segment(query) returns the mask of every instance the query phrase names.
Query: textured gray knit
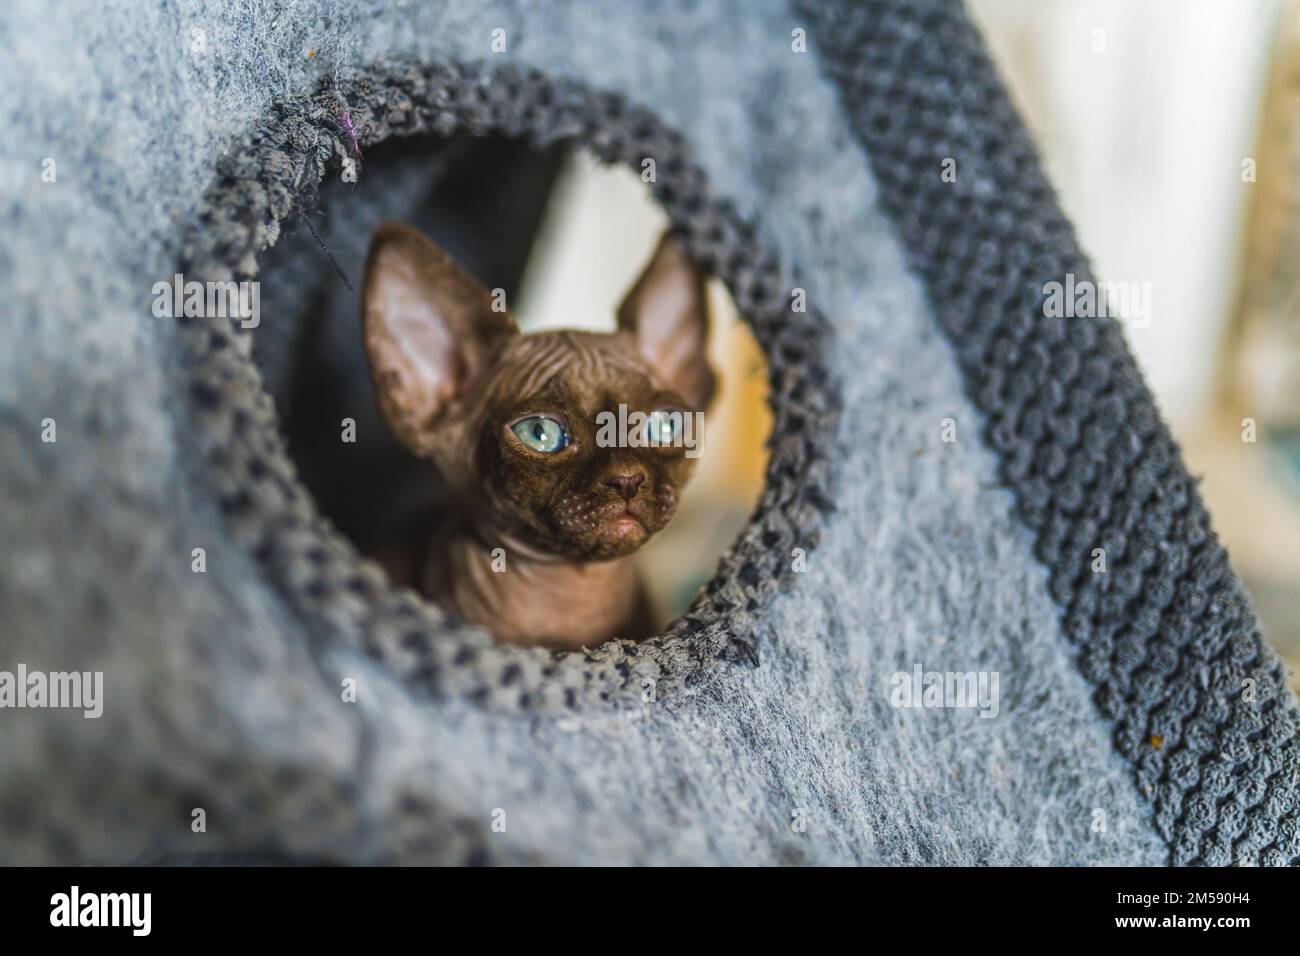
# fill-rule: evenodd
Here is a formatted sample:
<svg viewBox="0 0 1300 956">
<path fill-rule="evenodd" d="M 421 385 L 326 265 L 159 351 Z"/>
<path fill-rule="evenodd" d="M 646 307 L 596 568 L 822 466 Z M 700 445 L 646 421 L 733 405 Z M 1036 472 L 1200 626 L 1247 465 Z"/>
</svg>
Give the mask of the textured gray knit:
<svg viewBox="0 0 1300 956">
<path fill-rule="evenodd" d="M 951 303 L 950 287 L 909 275 L 924 205 L 892 221 L 861 142 L 889 157 L 892 139 L 873 145 L 858 106 L 873 94 L 832 80 L 852 51 L 817 52 L 836 25 L 771 3 L 400 5 L 253 3 L 227 14 L 197 3 L 104 12 L 96 4 L 50 16 L 45 4 L 17 2 L 0 11 L 0 94 L 7 123 L 0 272 L 8 291 L 0 379 L 0 669 L 104 670 L 107 701 L 99 721 L 60 711 L 0 710 L 0 861 L 91 862 L 238 854 L 281 861 L 1159 863 L 1196 857 L 1170 848 L 1185 829 L 1153 815 L 1135 749 L 1081 672 L 1049 584 L 1060 574 L 999 477 L 1026 499 L 963 390 L 963 368 L 929 305 Z M 397 593 L 322 521 L 285 456 L 271 397 L 249 355 L 256 332 L 152 317 L 150 286 L 184 265 L 197 279 L 293 259 L 330 276 L 333 266 L 294 221 L 353 150 L 349 123 L 366 149 L 404 135 L 505 133 L 574 141 L 613 161 L 659 160 L 657 194 L 699 258 L 726 280 L 772 356 L 777 423 L 769 485 L 755 519 L 699 602 L 660 639 L 573 656 L 499 648 L 407 593 Z M 1232 740 L 1234 759 L 1272 770 L 1269 796 L 1239 802 L 1248 829 L 1262 816 L 1276 853 L 1288 853 L 1291 712 L 1273 700 L 1254 735 Z M 891 707 L 890 676 L 924 669 L 998 672 L 999 713 Z M 381 210 L 402 206 L 403 176 L 363 164 L 356 201 Z M 303 319 L 290 305 L 261 317 L 268 338 Z M 789 312 L 789 289 L 807 287 L 812 312 Z M 1181 644 L 1198 647 L 1210 632 L 1194 617 Z M 191 572 L 192 548 L 207 549 L 207 573 Z M 797 27 L 810 29 L 809 53 L 791 49 Z M 40 442 L 44 418 L 57 420 L 58 442 Z M 1181 540 L 1178 528 L 1161 525 L 1153 545 Z M 808 551 L 807 572 L 790 570 L 793 548 Z M 1103 353 L 1122 366 L 1122 345 L 1109 337 Z M 56 160 L 57 182 L 41 182 L 43 159 Z M 193 809 L 206 810 L 207 832 L 192 832 Z M 268 302 L 285 302 L 267 265 Z M 491 52 L 495 28 L 506 30 L 507 52 Z M 1124 488 L 1088 491 L 1118 502 Z M 1156 653 L 1161 630 L 1140 637 Z M 959 440 L 940 440 L 948 418 Z"/>
</svg>

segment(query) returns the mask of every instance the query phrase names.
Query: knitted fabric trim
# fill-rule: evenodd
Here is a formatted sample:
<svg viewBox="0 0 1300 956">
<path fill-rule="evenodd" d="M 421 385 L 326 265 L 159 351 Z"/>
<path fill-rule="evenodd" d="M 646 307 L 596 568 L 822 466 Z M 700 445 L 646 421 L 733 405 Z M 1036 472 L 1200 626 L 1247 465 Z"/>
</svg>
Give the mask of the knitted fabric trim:
<svg viewBox="0 0 1300 956">
<path fill-rule="evenodd" d="M 814 548 L 823 516 L 833 510 L 829 455 L 837 405 L 834 381 L 823 362 L 830 327 L 814 310 L 794 311 L 791 276 L 731 205 L 711 197 L 704 173 L 690 161 L 684 139 L 620 97 L 528 70 L 452 64 L 429 66 L 392 62 L 310 96 L 281 103 L 223 156 L 181 256 L 187 278 L 243 280 L 257 275 L 256 254 L 275 242 L 282 223 L 315 207 L 322 177 L 338 174 L 361 149 L 398 136 L 519 136 L 541 148 L 560 141 L 585 148 L 606 162 L 624 162 L 640 172 L 643 159 L 654 158 L 657 182 L 651 186 L 695 260 L 723 280 L 768 355 L 774 424 L 766 483 L 752 520 L 722 560 L 715 576 L 683 616 L 657 637 L 641 642 L 611 642 L 586 652 L 560 652 L 495 645 L 485 633 L 392 583 L 330 525 L 294 474 L 270 397 L 250 356 L 250 333 L 233 324 L 195 317 L 182 322 L 185 382 L 205 479 L 215 494 L 230 532 L 312 627 L 313 639 L 361 649 L 412 687 L 436 696 L 458 696 L 504 711 L 544 711 L 637 704 L 698 685 L 724 661 L 758 663 L 756 633 L 762 610 L 791 570 L 793 550 Z"/>
<path fill-rule="evenodd" d="M 962 365 L 967 391 L 986 416 L 986 433 L 1049 573 L 1050 588 L 1102 715 L 1115 724 L 1114 745 L 1130 763 L 1174 864 L 1295 864 L 1300 861 L 1300 751 L 1295 704 L 1281 663 L 1262 641 L 1254 614 L 1172 439 L 1114 320 L 1046 318 L 1044 283 L 1092 279 L 1092 270 L 1039 165 L 1032 143 L 1004 92 L 977 32 L 956 0 L 811 3 L 800 1 L 829 74 L 838 84 L 848 115 L 868 153 L 882 196 Z M 956 159 L 957 182 L 941 181 L 941 162 Z M 1095 548 L 1105 551 L 1106 573 L 1092 572 Z"/>
</svg>

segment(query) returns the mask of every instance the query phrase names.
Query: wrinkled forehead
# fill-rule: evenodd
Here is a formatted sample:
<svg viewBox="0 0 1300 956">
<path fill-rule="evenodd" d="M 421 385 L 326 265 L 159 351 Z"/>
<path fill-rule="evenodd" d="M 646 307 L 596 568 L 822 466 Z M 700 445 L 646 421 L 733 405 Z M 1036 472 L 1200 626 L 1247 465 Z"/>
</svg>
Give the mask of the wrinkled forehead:
<svg viewBox="0 0 1300 956">
<path fill-rule="evenodd" d="M 651 371 L 628 336 L 568 331 L 552 331 L 517 337 L 496 362 L 489 400 L 519 402 L 538 397 L 560 393 L 584 404 L 602 402 L 608 395 L 649 393 L 656 390 Z"/>
</svg>

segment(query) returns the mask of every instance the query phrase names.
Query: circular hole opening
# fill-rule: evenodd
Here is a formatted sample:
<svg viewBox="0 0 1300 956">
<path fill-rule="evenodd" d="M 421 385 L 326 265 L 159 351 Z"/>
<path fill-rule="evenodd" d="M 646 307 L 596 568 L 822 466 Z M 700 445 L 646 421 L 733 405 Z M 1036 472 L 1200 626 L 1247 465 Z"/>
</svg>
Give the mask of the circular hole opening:
<svg viewBox="0 0 1300 956">
<path fill-rule="evenodd" d="M 501 222 L 543 222 L 546 195 L 563 166 L 566 146 L 589 150 L 601 161 L 644 172 L 647 159 L 658 164 L 651 188 L 688 255 L 729 289 L 767 359 L 772 414 L 770 456 L 756 507 L 695 601 L 661 633 L 643 642 L 612 641 L 590 651 L 564 652 L 496 644 L 461 618 L 394 586 L 363 554 L 381 535 L 337 489 L 356 486 L 328 475 L 331 465 L 294 437 L 302 403 L 330 396 L 310 376 L 329 376 L 342 367 L 348 382 L 367 382 L 356 373 L 365 362 L 353 323 L 340 323 L 342 341 L 297 335 L 311 323 L 297 326 L 268 312 L 256 331 L 189 317 L 181 321 L 189 390 L 204 472 L 234 535 L 312 627 L 325 625 L 329 639 L 365 652 L 409 683 L 435 694 L 463 694 L 480 703 L 527 710 L 661 697 L 700 681 L 720 660 L 758 662 L 755 645 L 765 604 L 816 544 L 826 514 L 834 510 L 830 450 L 838 390 L 821 357 L 828 351 L 829 327 L 808 302 L 807 293 L 761 242 L 755 227 L 711 195 L 704 174 L 690 162 L 683 138 L 664 128 L 652 113 L 623 103 L 618 97 L 541 75 L 452 64 L 432 67 L 405 64 L 376 70 L 348 86 L 277 106 L 220 163 L 181 267 L 190 277 L 256 279 L 303 290 L 290 298 L 294 315 L 316 316 L 334 301 L 340 288 L 355 290 L 361 277 L 349 273 L 337 222 L 354 210 L 362 217 L 365 193 L 320 205 L 320 191 L 351 183 L 348 167 L 359 160 L 361 177 L 381 164 L 396 163 L 386 194 L 410 190 L 408 209 L 429 209 L 421 166 L 449 156 L 470 178 L 532 153 L 513 189 L 492 178 L 493 189 L 445 193 L 473 209 L 473 198 L 511 197 Z M 490 282 L 527 284 L 527 257 L 515 239 L 531 234 L 519 228 L 459 253 L 469 260 L 478 255 L 498 265 L 476 267 Z M 365 463 L 390 515 L 404 507 L 386 463 Z M 316 249 L 300 256 L 276 246 L 301 222 Z M 338 281 L 311 291 L 324 257 Z M 392 469 L 402 471 L 421 465 L 392 457 Z M 490 144 L 481 166 L 465 158 Z M 354 231 L 352 242 L 369 239 L 364 228 Z M 414 173 L 405 181 L 396 171 L 403 164 Z"/>
<path fill-rule="evenodd" d="M 513 572 L 506 548 L 494 563 L 488 528 L 454 528 L 465 509 L 427 461 L 411 453 L 388 426 L 376 398 L 362 335 L 362 273 L 368 245 L 381 224 L 398 220 L 416 227 L 493 296 L 525 335 L 572 328 L 606 336 L 616 331 L 618 311 L 671 224 L 640 176 L 623 166 L 599 164 L 590 154 L 561 145 L 539 150 L 518 139 L 460 137 L 385 143 L 365 155 L 362 184 L 338 176 L 321 187 L 317 207 L 285 225 L 280 240 L 261 258 L 261 308 L 273 319 L 254 331 L 252 352 L 277 411 L 297 473 L 325 516 L 366 555 L 381 563 L 395 582 L 436 598 L 425 582 L 440 571 L 430 541 L 456 554 L 446 538 L 483 532 L 483 563 L 506 575 Z M 693 466 L 670 521 L 629 558 L 645 600 L 631 632 L 607 635 L 639 640 L 660 632 L 689 607 L 753 512 L 762 487 L 771 424 L 765 356 L 722 282 L 711 278 L 706 286 L 708 338 L 699 350 L 716 383 L 706 417 L 679 437 Z M 572 350 L 553 376 L 586 379 L 583 352 Z M 619 395 L 621 376 L 608 371 L 608 392 L 636 412 L 635 395 Z M 593 595 L 575 595 L 575 606 L 603 596 L 598 582 Z M 550 521 L 549 502 L 538 502 L 537 521 Z M 657 455 L 627 450 L 619 455 L 639 455 L 653 469 Z M 543 602 L 542 615 L 563 611 Z"/>
</svg>

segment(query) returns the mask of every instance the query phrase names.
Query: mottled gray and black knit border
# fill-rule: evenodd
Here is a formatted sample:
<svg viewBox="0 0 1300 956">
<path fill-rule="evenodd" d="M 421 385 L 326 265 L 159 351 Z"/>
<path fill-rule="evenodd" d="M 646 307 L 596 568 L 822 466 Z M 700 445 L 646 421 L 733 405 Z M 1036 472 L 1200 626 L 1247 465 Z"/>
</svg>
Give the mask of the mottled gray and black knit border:
<svg viewBox="0 0 1300 956">
<path fill-rule="evenodd" d="M 256 255 L 278 238 L 282 223 L 315 207 L 320 182 L 368 146 L 401 136 L 518 136 L 541 147 L 561 141 L 584 147 L 604 161 L 625 163 L 640 171 L 644 158 L 656 160 L 655 194 L 697 261 L 724 281 L 769 357 L 774 426 L 766 485 L 752 520 L 722 560 L 716 575 L 682 618 L 657 637 L 641 643 L 612 642 L 584 654 L 497 646 L 483 633 L 391 583 L 324 519 L 294 473 L 269 395 L 250 356 L 250 332 L 202 318 L 184 320 L 185 382 L 202 454 L 202 475 L 217 496 L 229 528 L 322 640 L 357 646 L 412 685 L 433 695 L 459 695 L 507 711 L 619 706 L 653 692 L 658 699 L 702 680 L 719 660 L 757 662 L 759 614 L 791 569 L 793 550 L 815 547 L 823 516 L 833 510 L 830 459 L 837 400 L 834 379 L 822 361 L 830 327 L 814 310 L 792 310 L 793 277 L 731 206 L 712 198 L 702 170 L 689 160 L 685 142 L 647 111 L 578 83 L 509 67 L 389 63 L 307 98 L 284 102 L 223 155 L 182 259 L 187 279 L 251 278 L 257 274 Z"/>
<path fill-rule="evenodd" d="M 1045 282 L 1091 278 L 1091 268 L 1040 167 L 1033 145 L 1004 91 L 979 36 L 957 0 L 883 0 L 801 3 L 795 5 L 814 27 L 811 35 L 871 161 L 883 199 L 959 358 L 969 393 L 987 418 L 987 435 L 1036 541 L 1069 635 L 1103 716 L 1115 723 L 1115 746 L 1131 763 L 1175 864 L 1296 864 L 1300 859 L 1300 749 L 1295 708 L 1283 667 L 1261 638 L 1252 609 L 1114 319 L 1045 318 L 1042 295 Z M 942 162 L 956 160 L 956 182 L 941 180 Z M 1106 551 L 1106 573 L 1091 570 L 1096 548 Z"/>
</svg>

